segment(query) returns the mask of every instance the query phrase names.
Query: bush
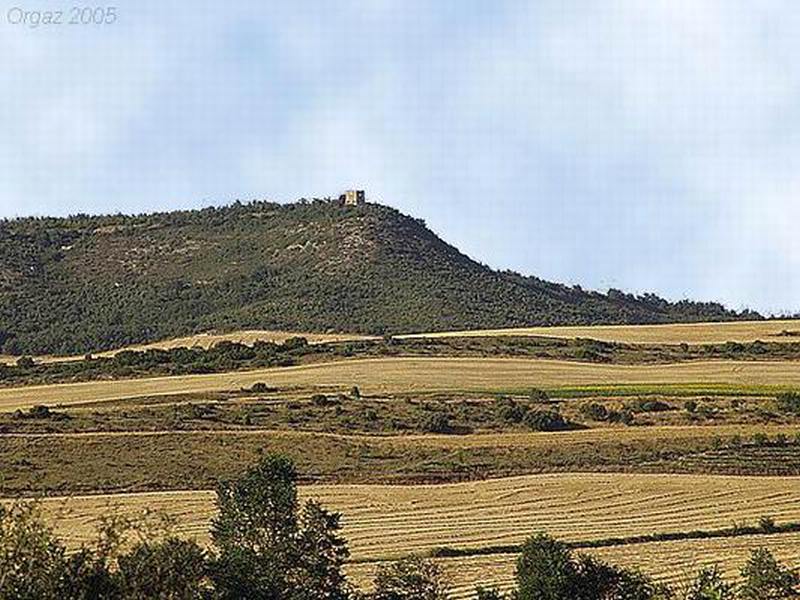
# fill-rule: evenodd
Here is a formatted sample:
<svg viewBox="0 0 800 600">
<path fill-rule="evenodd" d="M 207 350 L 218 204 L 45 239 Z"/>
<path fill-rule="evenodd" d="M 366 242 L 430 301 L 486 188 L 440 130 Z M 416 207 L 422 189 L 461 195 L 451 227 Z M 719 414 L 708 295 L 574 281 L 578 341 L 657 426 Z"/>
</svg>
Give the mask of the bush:
<svg viewBox="0 0 800 600">
<path fill-rule="evenodd" d="M 695 413 L 698 407 L 698 404 L 696 400 L 690 399 L 691 400 L 687 400 L 684 404 L 684 409 L 689 413 Z"/>
<path fill-rule="evenodd" d="M 45 526 L 37 508 L 31 504 L 17 504 L 10 507 L 0 506 L 0 578 L 0 598 L 12 598 L 16 600 L 26 600 L 55 599 L 65 592 L 64 585 L 67 569 L 66 552 L 64 546 L 56 541 L 50 529 Z"/>
<path fill-rule="evenodd" d="M 574 600 L 579 597 L 580 584 L 576 567 L 570 551 L 567 546 L 544 535 L 538 535 L 529 539 L 524 545 L 517 562 L 516 573 L 519 600 Z"/>
<path fill-rule="evenodd" d="M 789 413 L 795 415 L 800 415 L 800 393 L 794 392 L 780 393 L 776 398 L 776 405 L 778 410 L 784 413 Z"/>
<path fill-rule="evenodd" d="M 761 516 L 759 519 L 759 529 L 764 533 L 772 533 L 776 531 L 776 524 L 774 520 L 771 516 Z"/>
<path fill-rule="evenodd" d="M 569 426 L 560 413 L 553 411 L 531 410 L 526 413 L 524 419 L 524 424 L 531 429 L 537 431 L 558 431 L 568 429 Z"/>
<path fill-rule="evenodd" d="M 582 415 L 594 421 L 606 421 L 609 417 L 609 412 L 607 408 L 601 404 L 594 402 L 590 403 L 585 403 L 580 406 L 580 411 Z"/>
<path fill-rule="evenodd" d="M 440 567 L 430 560 L 412 556 L 389 564 L 379 566 L 374 580 L 374 592 L 368 597 L 372 600 L 448 600 L 448 584 Z"/>
<path fill-rule="evenodd" d="M 664 412 L 674 409 L 671 405 L 661 400 L 649 399 L 641 399 L 632 403 L 628 408 L 634 412 Z"/>
<path fill-rule="evenodd" d="M 19 358 L 16 362 L 16 367 L 23 369 L 33 368 L 35 365 L 34 359 L 28 356 L 24 356 Z"/>
<path fill-rule="evenodd" d="M 249 389 L 244 389 L 243 391 L 259 394 L 274 393 L 278 391 L 278 388 L 270 386 L 263 382 L 257 382 L 252 385 Z"/>
<path fill-rule="evenodd" d="M 500 592 L 493 588 L 488 589 L 481 587 L 477 587 L 475 591 L 476 595 L 476 600 L 504 600 L 505 596 Z"/>
<path fill-rule="evenodd" d="M 452 428 L 448 414 L 440 413 L 434 413 L 426 416 L 421 425 L 421 429 L 426 432 L 431 433 L 443 434 L 452 432 Z"/>
<path fill-rule="evenodd" d="M 496 411 L 498 419 L 505 423 L 519 423 L 523 420 L 525 413 L 521 406 L 512 399 L 504 397 L 499 400 L 498 399 Z"/>
<path fill-rule="evenodd" d="M 311 399 L 312 404 L 319 407 L 324 407 L 335 406 L 341 404 L 340 400 L 337 398 L 331 398 L 324 394 L 314 394 Z"/>
<path fill-rule="evenodd" d="M 541 389 L 535 388 L 530 391 L 529 395 L 529 399 L 534 402 L 547 402 L 550 398 L 548 393 Z"/>
<path fill-rule="evenodd" d="M 610 411 L 608 421 L 614 423 L 621 423 L 627 425 L 631 425 L 634 423 L 635 419 L 634 415 L 632 411 L 626 409 L 621 411 Z"/>
</svg>

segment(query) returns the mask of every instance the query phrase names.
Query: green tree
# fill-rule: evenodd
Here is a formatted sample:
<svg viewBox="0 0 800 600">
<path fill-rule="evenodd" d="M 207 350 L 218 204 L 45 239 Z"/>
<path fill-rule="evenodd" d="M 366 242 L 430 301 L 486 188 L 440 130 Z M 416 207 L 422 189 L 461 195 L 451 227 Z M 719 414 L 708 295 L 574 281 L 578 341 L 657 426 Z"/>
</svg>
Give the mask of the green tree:
<svg viewBox="0 0 800 600">
<path fill-rule="evenodd" d="M 341 568 L 348 555 L 346 543 L 338 535 L 340 517 L 329 513 L 313 502 L 307 503 L 300 515 L 297 494 L 297 474 L 291 460 L 280 456 L 268 455 L 236 481 L 220 483 L 217 492 L 218 515 L 212 523 L 211 536 L 219 554 L 213 576 L 218 594 L 222 599 L 275 600 L 341 600 L 349 597 L 349 591 L 345 586 Z"/>
<path fill-rule="evenodd" d="M 742 569 L 741 575 L 744 582 L 740 590 L 740 596 L 742 600 L 782 600 L 794 598 L 798 595 L 797 587 L 800 581 L 797 573 L 788 569 L 779 563 L 768 550 L 761 548 L 753 551 L 748 561 Z"/>
<path fill-rule="evenodd" d="M 519 600 L 574 600 L 580 597 L 580 583 L 577 568 L 567 545 L 541 534 L 528 539 L 524 545 L 517 562 L 516 573 Z"/>
<path fill-rule="evenodd" d="M 138 544 L 129 552 L 120 556 L 117 561 L 118 568 L 115 574 L 122 597 L 126 600 L 201 600 L 209 595 L 208 564 L 204 550 L 193 542 L 171 538 L 160 542 Z"/>
<path fill-rule="evenodd" d="M 447 593 L 448 585 L 440 567 L 431 561 L 420 557 L 411 556 L 386 565 L 381 565 L 376 574 L 374 585 L 375 590 L 369 600 L 447 600 Z"/>
<path fill-rule="evenodd" d="M 0 506 L 0 598 L 12 598 L 16 600 L 37 600 L 58 598 L 65 580 L 67 560 L 64 546 L 56 541 L 50 529 L 45 526 L 36 507 L 32 504 L 16 504 L 9 507 Z"/>
<path fill-rule="evenodd" d="M 732 585 L 726 583 L 722 577 L 721 573 L 717 567 L 702 569 L 693 582 L 689 585 L 684 594 L 684 600 L 734 600 L 736 596 Z"/>
</svg>

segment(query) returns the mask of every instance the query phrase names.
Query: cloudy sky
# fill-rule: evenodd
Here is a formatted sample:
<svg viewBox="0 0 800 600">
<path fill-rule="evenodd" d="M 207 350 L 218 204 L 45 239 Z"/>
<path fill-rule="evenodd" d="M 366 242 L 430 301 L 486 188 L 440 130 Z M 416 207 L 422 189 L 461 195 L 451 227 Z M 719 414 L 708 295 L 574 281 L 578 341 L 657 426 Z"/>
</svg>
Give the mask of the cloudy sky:
<svg viewBox="0 0 800 600">
<path fill-rule="evenodd" d="M 41 0 L 0 5 L 0 216 L 166 210 L 257 198 L 282 201 L 335 194 L 349 186 L 365 187 L 370 197 L 425 219 L 438 234 L 484 263 L 586 287 L 658 292 L 672 299 L 691 297 L 775 312 L 800 310 L 800 4 L 791 1 L 625 0 L 538 1 L 438 0 L 159 2 L 117 1 L 117 21 L 110 25 L 38 25 L 20 23 L 20 10 L 69 10 L 72 4 Z"/>
</svg>

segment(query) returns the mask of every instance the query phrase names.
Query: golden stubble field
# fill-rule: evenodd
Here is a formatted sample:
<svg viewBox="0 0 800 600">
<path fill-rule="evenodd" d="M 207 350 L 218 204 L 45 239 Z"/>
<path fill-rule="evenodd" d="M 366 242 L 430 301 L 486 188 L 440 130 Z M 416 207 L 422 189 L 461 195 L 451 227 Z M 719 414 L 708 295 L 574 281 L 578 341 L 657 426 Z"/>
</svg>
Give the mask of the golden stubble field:
<svg viewBox="0 0 800 600">
<path fill-rule="evenodd" d="M 300 487 L 301 498 L 314 498 L 343 514 L 343 532 L 350 542 L 354 563 L 347 568 L 357 582 L 366 586 L 378 561 L 438 547 L 477 548 L 501 544 L 518 544 L 534 532 L 545 531 L 565 541 L 586 541 L 648 533 L 660 533 L 723 528 L 735 523 L 756 522 L 760 516 L 770 515 L 780 522 L 800 521 L 800 478 L 738 477 L 672 475 L 602 474 L 552 474 L 433 486 L 334 485 Z M 40 501 L 45 515 L 72 547 L 92 540 L 100 514 L 136 516 L 148 510 L 168 515 L 176 522 L 176 534 L 208 543 L 208 525 L 214 513 L 214 495 L 209 490 L 52 498 Z M 727 539 L 656 542 L 590 550 L 591 554 L 621 566 L 637 566 L 661 580 L 676 581 L 704 565 L 717 563 L 733 576 L 754 547 L 764 546 L 773 549 L 778 557 L 796 563 L 800 556 L 800 534 L 783 534 L 774 536 L 747 536 Z M 511 585 L 515 555 L 502 554 L 440 560 L 456 582 L 455 597 L 467 597 L 476 584 Z"/>
<path fill-rule="evenodd" d="M 519 336 L 538 336 L 564 338 L 588 338 L 610 342 L 649 344 L 716 344 L 730 341 L 744 343 L 758 340 L 776 342 L 800 342 L 800 320 L 771 320 L 765 321 L 640 325 L 606 325 L 538 327 L 486 330 L 473 330 L 415 334 L 397 336 L 403 338 L 474 337 Z"/>
<path fill-rule="evenodd" d="M 622 567 L 639 569 L 660 581 L 669 583 L 679 588 L 701 569 L 705 567 L 718 566 L 727 580 L 735 580 L 753 549 L 768 548 L 778 560 L 795 567 L 800 566 L 800 534 L 794 533 L 772 536 L 746 536 L 724 539 L 653 542 L 626 546 L 591 549 L 582 551 L 599 559 Z M 436 559 L 452 583 L 450 598 L 454 600 L 464 600 L 475 597 L 474 593 L 476 586 L 495 587 L 505 592 L 514 589 L 514 573 L 517 554 L 499 554 L 497 555 Z M 354 563 L 347 566 L 348 575 L 355 584 L 364 589 L 369 589 L 378 563 Z"/>
<path fill-rule="evenodd" d="M 730 341 L 744 343 L 758 340 L 789 343 L 800 342 L 800 320 L 778 320 L 711 323 L 664 324 L 648 325 L 607 325 L 536 327 L 456 331 L 407 334 L 396 336 L 401 339 L 455 337 L 537 336 L 564 338 L 588 338 L 611 342 L 651 344 L 712 344 Z M 311 344 L 371 339 L 378 339 L 374 336 L 346 333 L 324 333 L 290 332 L 266 330 L 244 330 L 226 333 L 210 332 L 131 346 L 97 354 L 97 356 L 111 356 L 123 350 L 170 349 L 180 347 L 195 347 L 208 348 L 222 341 L 236 342 L 251 345 L 258 341 L 282 342 L 289 338 L 301 336 L 307 338 Z M 36 359 L 41 362 L 53 362 L 81 360 L 84 356 L 41 356 Z M 0 363 L 13 363 L 16 358 L 0 355 Z"/>
<path fill-rule="evenodd" d="M 522 390 L 538 387 L 609 385 L 679 385 L 800 386 L 800 362 L 784 361 L 765 362 L 716 360 L 657 365 L 613 365 L 547 360 L 487 358 L 402 358 L 358 359 L 328 363 L 216 374 L 89 382 L 0 389 L 0 410 L 10 411 L 39 404 L 66 405 L 163 395 L 228 391 L 251 386 L 258 381 L 287 388 L 346 390 L 356 384 L 367 394 L 448 391 L 483 392 Z"/>
<path fill-rule="evenodd" d="M 770 515 L 778 522 L 800 521 L 800 478 L 630 474 L 613 473 L 607 474 L 546 474 L 453 484 L 397 486 L 379 485 L 321 485 L 300 487 L 301 498 L 315 498 L 331 509 L 342 512 L 344 533 L 351 545 L 354 559 L 380 559 L 427 551 L 440 546 L 471 548 L 520 543 L 531 534 L 542 530 L 564 541 L 586 541 L 643 534 L 716 529 L 731 526 L 734 521 L 755 524 L 762 515 Z M 142 514 L 147 508 L 175 518 L 178 533 L 207 543 L 208 524 L 214 512 L 213 491 L 180 491 L 48 498 L 40 503 L 59 534 L 73 544 L 90 540 L 99 514 L 115 513 L 128 516 Z"/>
</svg>

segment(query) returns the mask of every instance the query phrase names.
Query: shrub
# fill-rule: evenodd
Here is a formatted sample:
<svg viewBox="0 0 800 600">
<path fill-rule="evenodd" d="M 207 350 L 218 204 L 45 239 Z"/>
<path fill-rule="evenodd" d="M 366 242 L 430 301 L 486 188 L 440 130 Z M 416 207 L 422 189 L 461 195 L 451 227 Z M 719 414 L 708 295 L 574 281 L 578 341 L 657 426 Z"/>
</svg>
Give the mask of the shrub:
<svg viewBox="0 0 800 600">
<path fill-rule="evenodd" d="M 796 415 L 800 415 L 800 393 L 794 392 L 787 392 L 779 394 L 776 398 L 776 406 L 779 411 Z"/>
<path fill-rule="evenodd" d="M 306 348 L 309 344 L 307 338 L 303 337 L 291 337 L 284 341 L 282 345 L 283 349 L 287 351 L 291 351 Z"/>
<path fill-rule="evenodd" d="M 373 600 L 448 600 L 448 584 L 440 567 L 430 560 L 412 556 L 389 564 L 379 566 L 374 580 L 374 593 L 369 597 Z"/>
<path fill-rule="evenodd" d="M 535 388 L 530 391 L 529 395 L 529 399 L 534 402 L 547 402 L 550 398 L 548 393 L 541 389 Z"/>
<path fill-rule="evenodd" d="M 590 403 L 585 403 L 580 406 L 580 412 L 586 417 L 595 421 L 606 421 L 609 417 L 609 412 L 607 408 L 601 404 L 594 402 Z"/>
<path fill-rule="evenodd" d="M 478 586 L 475 591 L 476 595 L 476 600 L 504 600 L 505 596 L 500 592 L 493 588 L 485 588 Z"/>
<path fill-rule="evenodd" d="M 516 572 L 519 600 L 574 600 L 579 597 L 580 583 L 578 573 L 570 551 L 566 545 L 544 535 L 537 535 L 527 540 L 517 561 Z"/>
<path fill-rule="evenodd" d="M 689 413 L 695 413 L 698 407 L 698 404 L 696 400 L 690 399 L 691 400 L 687 400 L 684 404 L 684 409 Z"/>
<path fill-rule="evenodd" d="M 504 397 L 498 400 L 496 410 L 498 418 L 505 423 L 519 423 L 523 420 L 525 413 L 521 406 L 512 399 Z"/>
<path fill-rule="evenodd" d="M 524 419 L 525 424 L 531 429 L 537 431 L 556 431 L 568 429 L 568 424 L 560 413 L 553 411 L 531 410 L 526 413 Z"/>
<path fill-rule="evenodd" d="M 606 600 L 610 599 L 631 600 L 665 600 L 670 597 L 669 588 L 655 584 L 647 577 L 636 571 L 622 569 L 606 564 L 591 557 L 580 555 L 575 559 L 567 546 L 544 535 L 538 535 L 529 539 L 524 545 L 517 563 L 516 578 L 518 586 L 516 598 L 520 600 Z"/>
<path fill-rule="evenodd" d="M 25 369 L 31 368 L 35 366 L 34 358 L 27 356 L 23 356 L 16 361 L 16 365 L 18 368 Z"/>
<path fill-rule="evenodd" d="M 252 385 L 247 391 L 258 394 L 273 393 L 278 391 L 278 388 L 269 386 L 263 382 L 257 382 Z"/>
<path fill-rule="evenodd" d="M 353 399 L 361 399 L 361 392 L 358 386 L 353 386 L 351 390 L 350 395 Z"/>
<path fill-rule="evenodd" d="M 771 516 L 760 516 L 758 525 L 760 530 L 764 533 L 771 533 L 776 531 L 776 524 L 774 520 Z"/>
<path fill-rule="evenodd" d="M 635 419 L 634 415 L 632 411 L 626 409 L 621 411 L 610 411 L 608 421 L 614 423 L 621 423 L 627 425 L 631 425 L 634 423 Z"/>
<path fill-rule="evenodd" d="M 421 425 L 421 428 L 424 432 L 442 434 L 451 432 L 452 428 L 448 414 L 437 412 L 426 416 Z"/>
<path fill-rule="evenodd" d="M 312 404 L 319 407 L 324 407 L 335 406 L 340 404 L 340 400 L 337 398 L 331 398 L 324 394 L 314 394 L 311 399 Z"/>
<path fill-rule="evenodd" d="M 661 400 L 649 399 L 641 399 L 632 403 L 628 408 L 635 412 L 664 412 L 674 409 L 671 405 Z"/>
</svg>

